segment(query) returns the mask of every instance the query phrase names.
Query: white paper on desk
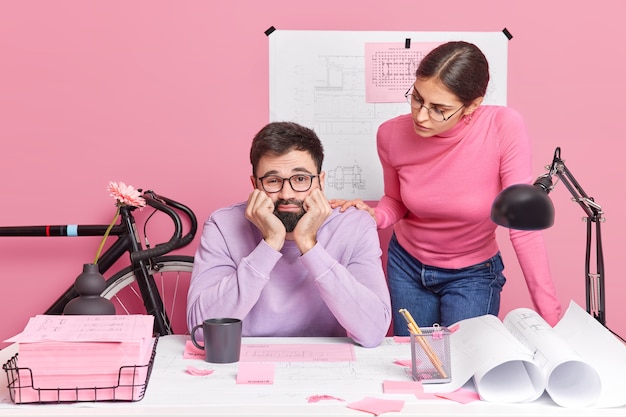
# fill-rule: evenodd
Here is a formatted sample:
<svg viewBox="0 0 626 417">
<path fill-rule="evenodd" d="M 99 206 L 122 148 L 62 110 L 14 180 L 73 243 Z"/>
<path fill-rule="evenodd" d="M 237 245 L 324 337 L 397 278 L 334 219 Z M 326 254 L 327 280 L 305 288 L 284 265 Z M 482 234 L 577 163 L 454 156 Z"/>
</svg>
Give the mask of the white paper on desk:
<svg viewBox="0 0 626 417">
<path fill-rule="evenodd" d="M 540 397 L 544 390 L 544 384 L 540 369 L 533 361 L 533 354 L 525 347 L 510 333 L 496 316 L 488 315 L 460 321 L 458 329 L 451 335 L 451 352 L 452 376 L 455 387 L 459 388 L 473 377 L 476 388 L 482 399 L 487 401 L 506 402 L 521 402 L 532 401 Z"/>
<path fill-rule="evenodd" d="M 478 393 L 484 400 L 501 402 L 532 401 L 546 391 L 556 404 L 566 407 L 605 407 L 622 406 L 626 404 L 621 377 L 626 376 L 626 347 L 598 322 L 573 302 L 557 326 L 553 329 L 534 311 L 527 309 L 516 309 L 507 314 L 503 324 L 496 316 L 483 316 L 459 321 L 457 330 L 451 336 L 452 381 L 445 389 L 456 388 L 473 378 Z"/>
<path fill-rule="evenodd" d="M 601 387 L 600 377 L 595 369 L 580 356 L 568 342 L 564 339 L 542 318 L 535 311 L 524 308 L 519 308 L 508 313 L 503 322 L 506 328 L 527 348 L 533 353 L 534 362 L 540 367 L 545 378 L 544 382 L 546 391 L 557 404 L 566 407 L 583 407 L 591 405 L 599 398 Z"/>
<path fill-rule="evenodd" d="M 626 346 L 576 303 L 571 302 L 565 315 L 554 328 L 555 332 L 572 347 L 598 372 L 602 385 L 600 395 L 592 407 L 618 407 L 626 404 L 626 396 L 624 392 L 624 379 L 626 375 Z"/>
</svg>

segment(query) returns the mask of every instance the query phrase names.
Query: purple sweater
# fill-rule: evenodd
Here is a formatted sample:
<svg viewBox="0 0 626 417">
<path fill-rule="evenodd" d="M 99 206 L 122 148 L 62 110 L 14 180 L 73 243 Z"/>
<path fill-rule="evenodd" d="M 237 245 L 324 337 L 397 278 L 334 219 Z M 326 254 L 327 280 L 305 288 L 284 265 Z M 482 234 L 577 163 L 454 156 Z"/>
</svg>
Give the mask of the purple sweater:
<svg viewBox="0 0 626 417">
<path fill-rule="evenodd" d="M 189 329 L 210 317 L 233 317 L 243 319 L 243 336 L 301 336 L 350 337 L 361 346 L 370 347 L 378 345 L 386 335 L 390 324 L 390 298 L 381 261 L 381 250 L 376 224 L 367 212 L 353 209 L 341 214 L 336 208 L 317 233 L 317 244 L 302 256 L 294 242 L 288 240 L 280 252 L 275 251 L 263 239 L 255 225 L 245 218 L 245 202 L 215 211 L 206 222 L 196 254 L 188 297 L 187 318 Z"/>
<path fill-rule="evenodd" d="M 499 251 L 496 239 L 496 225 L 490 219 L 490 211 L 493 200 L 502 189 L 515 183 L 530 183 L 534 178 L 532 174 L 530 141 L 523 121 L 519 113 L 510 108 L 498 106 L 480 106 L 473 114 L 469 125 L 462 121 L 444 134 L 429 138 L 420 137 L 414 132 L 411 115 L 403 115 L 384 122 L 378 130 L 377 144 L 384 175 L 384 195 L 375 209 L 379 229 L 393 225 L 399 242 L 407 251 L 424 264 L 438 267 L 455 269 L 473 265 L 494 256 Z M 529 289 L 532 300 L 538 312 L 553 326 L 558 321 L 561 309 L 551 277 L 542 233 L 511 230 L 510 237 Z"/>
</svg>

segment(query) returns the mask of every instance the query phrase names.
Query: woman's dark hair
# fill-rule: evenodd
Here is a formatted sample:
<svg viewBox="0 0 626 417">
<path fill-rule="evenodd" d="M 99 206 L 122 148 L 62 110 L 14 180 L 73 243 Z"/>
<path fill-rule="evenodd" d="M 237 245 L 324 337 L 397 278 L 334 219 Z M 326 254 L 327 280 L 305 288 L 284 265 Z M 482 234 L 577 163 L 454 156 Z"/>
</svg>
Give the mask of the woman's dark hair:
<svg viewBox="0 0 626 417">
<path fill-rule="evenodd" d="M 443 44 L 430 51 L 421 61 L 416 72 L 416 77 L 421 79 L 438 78 L 442 84 L 458 97 L 465 105 L 469 105 L 476 98 L 485 96 L 489 78 L 489 67 L 487 59 L 480 49 L 473 44 L 462 41 L 451 41 Z"/>
<path fill-rule="evenodd" d="M 311 156 L 317 168 L 317 174 L 320 174 L 324 156 L 323 147 L 321 141 L 313 130 L 305 127 L 293 122 L 272 122 L 263 127 L 253 138 L 250 154 L 250 161 L 252 165 L 253 175 L 256 175 L 256 169 L 261 158 L 266 155 L 279 156 L 283 155 L 293 150 L 304 151 L 308 152 Z"/>
</svg>

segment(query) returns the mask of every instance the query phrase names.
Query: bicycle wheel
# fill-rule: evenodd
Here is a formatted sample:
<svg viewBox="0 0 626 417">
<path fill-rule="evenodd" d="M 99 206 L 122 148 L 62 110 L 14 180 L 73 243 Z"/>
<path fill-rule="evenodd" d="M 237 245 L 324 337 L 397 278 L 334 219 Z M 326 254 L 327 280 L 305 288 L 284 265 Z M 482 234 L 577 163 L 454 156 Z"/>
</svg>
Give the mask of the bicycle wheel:
<svg viewBox="0 0 626 417">
<path fill-rule="evenodd" d="M 152 259 L 152 266 L 150 272 L 154 279 L 158 289 L 171 325 L 171 334 L 188 334 L 186 322 L 186 301 L 193 264 L 193 256 L 163 256 Z M 107 285 L 101 296 L 112 301 L 116 309 L 116 314 L 147 314 L 143 302 L 132 267 L 128 266 L 115 274 L 107 280 Z"/>
</svg>

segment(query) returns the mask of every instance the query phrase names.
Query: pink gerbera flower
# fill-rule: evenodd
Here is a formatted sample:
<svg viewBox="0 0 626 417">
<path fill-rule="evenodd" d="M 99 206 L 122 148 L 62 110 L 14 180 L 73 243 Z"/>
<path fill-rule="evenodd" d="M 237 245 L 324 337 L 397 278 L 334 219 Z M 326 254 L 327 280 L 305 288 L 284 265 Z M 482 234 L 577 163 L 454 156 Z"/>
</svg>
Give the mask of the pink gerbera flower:
<svg viewBox="0 0 626 417">
<path fill-rule="evenodd" d="M 118 182 L 110 181 L 107 190 L 109 191 L 110 195 L 116 199 L 116 205 L 123 204 L 138 207 L 144 207 L 146 203 L 140 192 L 130 185 L 127 185 L 123 182 Z"/>
</svg>

